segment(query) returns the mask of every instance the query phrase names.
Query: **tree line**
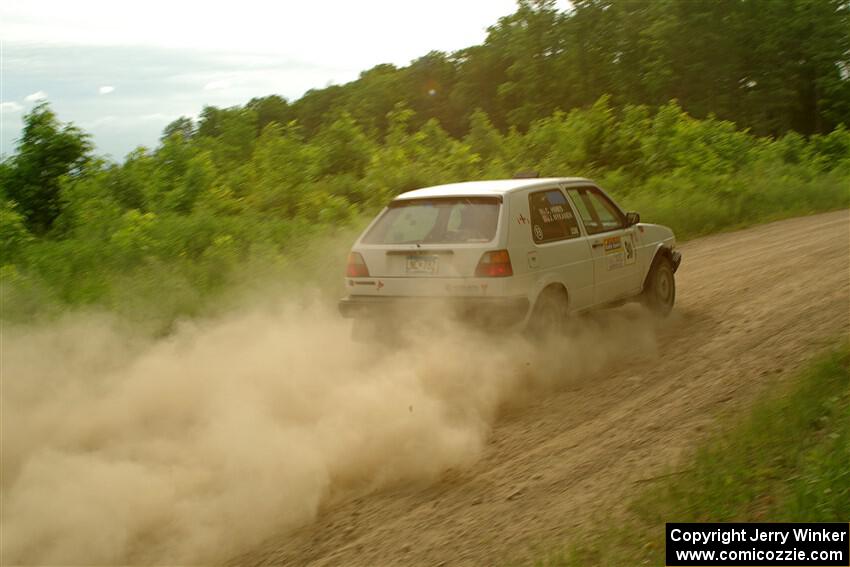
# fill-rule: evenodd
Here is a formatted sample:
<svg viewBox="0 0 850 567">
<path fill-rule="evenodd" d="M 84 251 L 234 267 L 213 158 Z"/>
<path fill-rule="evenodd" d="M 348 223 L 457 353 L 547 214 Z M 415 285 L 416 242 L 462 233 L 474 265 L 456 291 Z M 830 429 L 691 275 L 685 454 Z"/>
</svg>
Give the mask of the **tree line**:
<svg viewBox="0 0 850 567">
<path fill-rule="evenodd" d="M 431 52 L 404 67 L 382 64 L 365 71 L 352 83 L 313 90 L 291 103 L 277 96 L 253 99 L 244 108 L 256 111 L 258 132 L 268 123 L 298 121 L 309 137 L 336 114 L 347 111 L 370 136 L 383 137 L 388 129 L 387 115 L 399 101 L 415 112 L 418 127 L 434 117 L 451 136 L 461 137 L 468 132 L 470 115 L 476 107 L 482 109 L 502 133 L 513 126 L 524 132 L 534 121 L 556 112 L 590 105 L 602 95 L 610 95 L 613 105 L 662 105 L 674 99 L 690 114 L 701 119 L 711 114 L 762 135 L 780 135 L 792 129 L 803 134 L 825 133 L 850 119 L 850 2 L 837 0 L 574 0 L 569 11 L 559 11 L 552 0 L 519 0 L 517 10 L 490 27 L 485 42 L 453 53 Z M 201 136 L 217 133 L 222 119 L 219 109 L 206 108 L 196 129 Z M 184 120 L 173 127 L 190 131 Z"/>
</svg>

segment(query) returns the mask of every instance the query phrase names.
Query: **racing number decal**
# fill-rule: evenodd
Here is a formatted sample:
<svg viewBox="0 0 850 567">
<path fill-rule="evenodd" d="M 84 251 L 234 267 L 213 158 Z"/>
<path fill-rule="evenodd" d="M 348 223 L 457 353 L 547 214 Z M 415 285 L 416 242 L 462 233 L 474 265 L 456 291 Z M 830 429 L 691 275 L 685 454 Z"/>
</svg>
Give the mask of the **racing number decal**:
<svg viewBox="0 0 850 567">
<path fill-rule="evenodd" d="M 541 226 L 535 224 L 533 228 L 535 237 L 538 239 L 536 240 L 542 241 L 544 237 L 544 235 L 543 230 Z"/>
<path fill-rule="evenodd" d="M 629 234 L 628 237 L 624 241 L 625 260 L 624 261 L 625 265 L 629 265 L 635 263 L 636 259 L 635 248 L 635 238 L 634 234 Z"/>
</svg>

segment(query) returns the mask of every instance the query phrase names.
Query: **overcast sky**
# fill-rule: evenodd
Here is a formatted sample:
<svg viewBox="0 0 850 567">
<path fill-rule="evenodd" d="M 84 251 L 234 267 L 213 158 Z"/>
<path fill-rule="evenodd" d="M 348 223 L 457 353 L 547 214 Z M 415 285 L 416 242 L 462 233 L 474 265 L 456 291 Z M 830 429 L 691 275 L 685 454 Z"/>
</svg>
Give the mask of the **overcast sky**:
<svg viewBox="0 0 850 567">
<path fill-rule="evenodd" d="M 2 72 L 0 154 L 11 154 L 20 135 L 22 116 L 39 100 L 48 99 L 62 121 L 70 121 L 93 135 L 99 153 L 120 160 L 137 145 L 155 146 L 164 126 L 181 115 L 196 117 L 204 105 L 228 106 L 246 103 L 251 97 L 278 94 L 294 100 L 309 89 L 355 80 L 360 72 L 380 63 L 404 65 L 432 50 L 452 51 L 483 42 L 488 26 L 515 10 L 515 0 L 365 0 L 358 2 L 343 0 L 276 2 L 253 0 L 200 2 L 153 0 L 132 3 L 115 0 L 58 1 L 6 0 L 0 3 L 0 41 L 2 45 Z"/>
</svg>

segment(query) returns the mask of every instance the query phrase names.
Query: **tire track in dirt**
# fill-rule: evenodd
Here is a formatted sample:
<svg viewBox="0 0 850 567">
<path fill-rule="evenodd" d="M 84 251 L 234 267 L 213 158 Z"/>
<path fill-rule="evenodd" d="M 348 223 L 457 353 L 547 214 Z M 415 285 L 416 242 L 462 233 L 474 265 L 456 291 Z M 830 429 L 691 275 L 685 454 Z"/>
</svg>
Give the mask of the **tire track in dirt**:
<svg viewBox="0 0 850 567">
<path fill-rule="evenodd" d="M 534 548 L 566 543 L 578 528 L 597 517 L 620 513 L 624 502 L 641 481 L 657 475 L 712 430 L 719 415 L 740 410 L 771 385 L 779 384 L 833 339 L 850 331 L 850 210 L 771 223 L 741 231 L 702 238 L 681 245 L 684 261 L 677 275 L 678 295 L 674 316 L 657 327 L 658 351 L 596 374 L 590 379 L 506 410 L 496 424 L 483 457 L 472 469 L 449 472 L 437 485 L 400 487 L 344 503 L 323 512 L 314 524 L 276 538 L 232 562 L 241 565 L 483 565 L 527 558 Z"/>
</svg>

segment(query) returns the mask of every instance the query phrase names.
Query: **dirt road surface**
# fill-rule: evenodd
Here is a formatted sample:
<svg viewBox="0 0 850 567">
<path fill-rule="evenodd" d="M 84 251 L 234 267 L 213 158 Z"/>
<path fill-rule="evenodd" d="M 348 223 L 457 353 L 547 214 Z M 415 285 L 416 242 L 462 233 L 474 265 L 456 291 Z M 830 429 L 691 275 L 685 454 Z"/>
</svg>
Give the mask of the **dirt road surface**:
<svg viewBox="0 0 850 567">
<path fill-rule="evenodd" d="M 659 353 L 610 368 L 587 382 L 557 391 L 505 412 L 494 427 L 484 457 L 471 469 L 450 472 L 436 485 L 400 487 L 338 505 L 324 511 L 313 525 L 272 539 L 254 551 L 233 559 L 235 565 L 487 565 L 524 560 L 554 545 L 567 543 L 594 519 L 617 513 L 637 487 L 678 462 L 696 442 L 715 428 L 718 416 L 736 411 L 792 373 L 826 345 L 850 331 L 850 211 L 841 211 L 773 223 L 750 229 L 698 239 L 680 246 L 684 260 L 678 274 L 678 300 L 674 316 L 658 330 Z"/>
</svg>

